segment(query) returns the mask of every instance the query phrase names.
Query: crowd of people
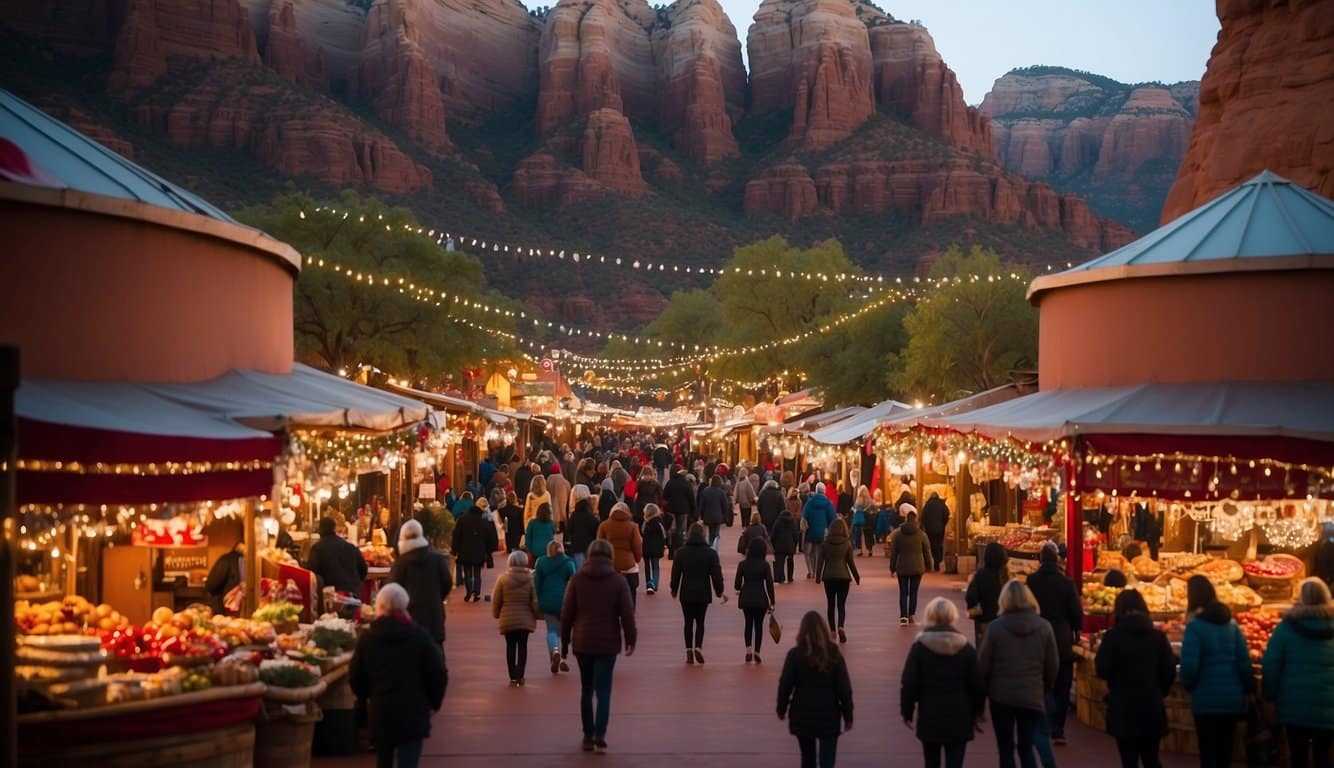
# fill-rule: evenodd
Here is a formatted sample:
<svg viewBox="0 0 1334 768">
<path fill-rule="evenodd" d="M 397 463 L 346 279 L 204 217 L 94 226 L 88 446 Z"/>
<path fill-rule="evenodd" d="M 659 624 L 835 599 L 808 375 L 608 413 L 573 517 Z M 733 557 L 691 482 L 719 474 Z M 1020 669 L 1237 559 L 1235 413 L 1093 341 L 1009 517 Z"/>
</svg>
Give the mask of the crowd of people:
<svg viewBox="0 0 1334 768">
<path fill-rule="evenodd" d="M 940 568 L 949 508 L 934 494 L 919 511 L 910 491 L 888 507 L 864 486 L 853 489 L 780 470 L 697 460 L 659 439 L 654 445 L 620 434 L 597 443 L 535 452 L 533 461 L 505 467 L 488 461 L 452 502 L 458 515 L 451 544 L 457 572 L 425 544 L 420 523 L 410 519 L 399 528 L 399 558 L 376 604 L 377 617 L 358 647 L 352 685 L 369 703 L 371 730 L 381 765 L 413 765 L 444 692 L 444 602 L 457 578 L 467 603 L 488 600 L 504 644 L 510 686 L 524 686 L 529 636 L 544 622 L 550 673 L 570 672 L 572 656 L 580 679 L 582 750 L 606 752 L 613 673 L 618 657 L 635 653 L 640 586 L 648 597 L 666 589 L 680 605 L 685 664 L 703 665 L 706 616 L 713 601 L 729 602 L 728 583 L 744 617 L 744 663 L 761 665 L 768 617 L 782 593 L 774 586 L 794 581 L 796 552 L 804 554 L 805 577 L 823 586 L 827 611 L 805 613 L 782 664 L 776 712 L 796 738 L 802 767 L 835 765 L 839 735 L 853 726 L 853 690 L 841 647 L 847 642 L 847 595 L 862 580 L 857 561 L 881 546 L 898 585 L 900 627 L 920 628 L 902 668 L 900 716 L 922 744 L 924 766 L 959 767 L 987 712 L 1003 768 L 1057 765 L 1054 747 L 1064 744 L 1075 655 L 1083 621 L 1078 591 L 1061 569 L 1058 545 L 1043 546 L 1038 570 L 1023 581 L 1010 579 L 1005 548 L 989 544 L 963 600 L 974 629 L 969 640 L 954 602 L 937 596 L 918 612 L 922 576 Z M 1096 650 L 1095 671 L 1108 683 L 1108 727 L 1125 766 L 1158 767 L 1158 745 L 1168 730 L 1163 700 L 1176 680 L 1191 692 L 1202 767 L 1228 765 L 1235 731 L 1255 691 L 1250 655 L 1240 631 L 1206 578 L 1196 576 L 1189 584 L 1188 622 L 1179 661 L 1137 592 L 1126 590 L 1116 600 L 1112 627 Z M 1295 765 L 1328 766 L 1334 717 L 1334 607 L 1323 581 L 1308 578 L 1264 656 L 1264 697 L 1276 702 Z M 743 556 L 729 580 L 722 571 L 721 529 L 736 526 L 737 553 Z M 481 571 L 503 549 L 506 566 L 488 597 L 481 594 Z M 377 675 L 410 674 L 410 696 L 387 693 Z M 420 637 L 408 641 L 410 623 L 420 626 Z"/>
</svg>

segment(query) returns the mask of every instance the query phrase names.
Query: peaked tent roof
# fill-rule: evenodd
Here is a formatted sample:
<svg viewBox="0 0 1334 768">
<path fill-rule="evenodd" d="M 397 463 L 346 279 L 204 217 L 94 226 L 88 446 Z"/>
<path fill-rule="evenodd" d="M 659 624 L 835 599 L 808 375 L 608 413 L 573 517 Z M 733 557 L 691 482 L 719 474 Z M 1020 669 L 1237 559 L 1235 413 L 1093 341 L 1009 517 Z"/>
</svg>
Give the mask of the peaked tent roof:
<svg viewBox="0 0 1334 768">
<path fill-rule="evenodd" d="M 123 157 L 35 107 L 6 90 L 0 88 L 0 135 L 13 142 L 28 155 L 30 161 L 56 179 L 62 187 L 199 214 L 233 224 L 239 224 L 224 212 L 201 198 Z"/>
<path fill-rule="evenodd" d="M 915 409 L 880 420 L 879 425 L 890 432 L 900 432 L 910 430 L 933 419 L 956 416 L 996 404 L 1010 401 L 1036 390 L 1036 382 L 1024 382 L 1007 384 L 967 396 L 963 398 L 936 406 L 932 406 L 921 409 Z"/>
<path fill-rule="evenodd" d="M 863 438 L 874 430 L 882 420 L 898 414 L 905 414 L 913 410 L 912 406 L 893 400 L 888 400 L 810 432 L 809 437 L 816 442 L 829 445 L 842 445 Z"/>
<path fill-rule="evenodd" d="M 1253 178 L 1125 246 L 1060 273 L 1038 277 L 1029 288 L 1029 300 L 1053 288 L 1125 278 L 1185 274 L 1295 269 L 1334 268 L 1334 202 L 1266 170 Z"/>
<path fill-rule="evenodd" d="M 781 427 L 781 431 L 785 433 L 793 433 L 808 434 L 814 430 L 855 415 L 866 410 L 863 406 L 848 406 L 821 412 L 801 414 L 785 421 Z"/>
</svg>

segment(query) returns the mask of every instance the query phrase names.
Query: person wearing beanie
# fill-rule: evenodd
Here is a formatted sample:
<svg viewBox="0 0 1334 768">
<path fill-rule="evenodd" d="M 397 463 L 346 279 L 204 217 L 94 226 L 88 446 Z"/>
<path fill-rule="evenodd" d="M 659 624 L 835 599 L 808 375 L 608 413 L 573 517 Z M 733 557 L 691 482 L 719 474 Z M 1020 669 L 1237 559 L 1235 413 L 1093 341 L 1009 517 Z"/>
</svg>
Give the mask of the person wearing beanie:
<svg viewBox="0 0 1334 768">
<path fill-rule="evenodd" d="M 410 596 L 408 611 L 414 622 L 427 631 L 436 643 L 443 644 L 445 637 L 445 618 L 444 603 L 453 587 L 453 582 L 447 558 L 442 554 L 431 549 L 418 521 L 409 519 L 399 529 L 398 549 L 400 554 L 390 570 L 389 581 L 401 585 Z"/>
</svg>

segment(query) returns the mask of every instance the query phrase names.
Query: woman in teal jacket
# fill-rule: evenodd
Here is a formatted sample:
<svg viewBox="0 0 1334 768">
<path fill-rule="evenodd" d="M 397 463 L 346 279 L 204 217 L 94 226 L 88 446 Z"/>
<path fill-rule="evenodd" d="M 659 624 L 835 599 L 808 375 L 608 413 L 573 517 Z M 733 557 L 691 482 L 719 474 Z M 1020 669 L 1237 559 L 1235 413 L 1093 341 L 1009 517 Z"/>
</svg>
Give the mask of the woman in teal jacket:
<svg viewBox="0 0 1334 768">
<path fill-rule="evenodd" d="M 567 585 L 576 572 L 574 560 L 566 554 L 562 543 L 554 539 L 546 546 L 546 554 L 537 560 L 534 569 L 534 580 L 540 610 L 544 617 L 552 672 L 569 671 L 568 663 L 564 661 L 560 653 L 560 616 Z"/>
<path fill-rule="evenodd" d="M 1308 578 L 1301 585 L 1298 605 L 1289 610 L 1271 636 L 1262 660 L 1264 697 L 1277 703 L 1278 718 L 1287 735 L 1293 768 L 1305 768 L 1310 764 L 1308 754 L 1314 753 L 1314 765 L 1318 768 L 1329 767 L 1332 738 L 1334 734 L 1334 609 L 1328 587 L 1318 578 Z"/>
<path fill-rule="evenodd" d="M 1255 690 L 1254 676 L 1245 639 L 1227 607 L 1218 601 L 1214 587 L 1205 576 L 1197 575 L 1190 578 L 1187 587 L 1187 615 L 1191 617 L 1186 629 L 1180 654 L 1179 682 L 1191 693 L 1191 709 L 1195 721 L 1201 768 L 1225 768 L 1230 765 L 1236 725 L 1246 712 L 1246 696 Z"/>
</svg>

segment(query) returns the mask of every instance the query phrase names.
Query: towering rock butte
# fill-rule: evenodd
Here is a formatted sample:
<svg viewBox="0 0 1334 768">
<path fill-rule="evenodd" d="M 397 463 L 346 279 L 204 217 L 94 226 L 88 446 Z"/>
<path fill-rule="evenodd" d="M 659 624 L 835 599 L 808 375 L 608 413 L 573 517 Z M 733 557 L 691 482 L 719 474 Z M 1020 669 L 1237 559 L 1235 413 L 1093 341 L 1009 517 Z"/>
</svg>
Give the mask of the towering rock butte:
<svg viewBox="0 0 1334 768">
<path fill-rule="evenodd" d="M 449 145 L 446 133 L 444 100 L 433 69 L 419 41 L 422 29 L 419 17 L 423 12 L 419 4 L 408 0 L 379 0 L 371 8 L 366 21 L 366 43 L 357 79 L 354 95 L 372 100 L 377 114 L 388 123 L 403 128 L 407 135 L 430 148 L 437 149 Z"/>
<path fill-rule="evenodd" d="M 376 0 L 367 19 L 364 54 L 370 58 L 399 50 L 399 28 L 376 19 L 405 19 L 409 27 L 404 33 L 422 55 L 451 118 L 468 120 L 494 112 L 503 112 L 533 97 L 538 81 L 537 53 L 541 24 L 514 0 Z M 384 88 L 384 81 L 374 77 L 384 69 L 367 72 L 360 85 L 369 94 Z"/>
<path fill-rule="evenodd" d="M 1221 28 L 1200 87 L 1200 108 L 1188 149 L 1162 211 L 1161 221 L 1166 223 L 1266 168 L 1327 197 L 1334 197 L 1334 51 L 1334 2 L 1329 0 L 1218 0 L 1216 6 Z"/>
<path fill-rule="evenodd" d="M 747 44 L 751 74 L 751 114 L 759 116 L 790 108 L 794 114 L 787 141 L 807 149 L 825 148 L 852 134 L 874 112 L 873 67 L 868 29 L 849 0 L 763 0 L 748 31 Z"/>
<path fill-rule="evenodd" d="M 259 43 L 264 64 L 281 76 L 312 89 L 323 90 L 327 80 L 322 57 L 317 48 L 314 54 L 301 36 L 296 21 L 296 0 L 274 0 L 270 5 L 266 34 Z"/>
<path fill-rule="evenodd" d="M 936 135 L 959 147 L 993 158 L 995 154 L 989 117 L 966 105 L 955 73 L 945 65 L 925 27 L 915 24 L 897 23 L 885 16 L 885 21 L 871 24 L 869 34 L 875 77 L 876 101 L 879 107 L 899 116 L 919 129 Z M 870 12 L 863 12 L 863 21 L 875 18 Z"/>
<path fill-rule="evenodd" d="M 652 35 L 653 56 L 657 63 L 658 103 L 658 128 L 671 137 L 675 146 L 702 163 L 712 164 L 725 157 L 737 154 L 739 147 L 731 129 L 744 113 L 746 74 L 742 64 L 740 43 L 735 29 L 717 0 L 686 0 L 672 4 L 666 11 L 666 26 L 656 28 Z"/>
<path fill-rule="evenodd" d="M 329 89 L 342 93 L 358 69 L 365 40 L 366 11 L 344 0 L 238 0 L 248 11 L 258 47 L 266 65 L 284 76 L 320 90 Z M 301 49 L 299 56 L 288 49 Z"/>
</svg>

